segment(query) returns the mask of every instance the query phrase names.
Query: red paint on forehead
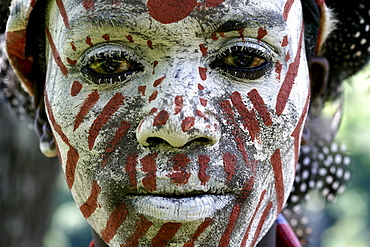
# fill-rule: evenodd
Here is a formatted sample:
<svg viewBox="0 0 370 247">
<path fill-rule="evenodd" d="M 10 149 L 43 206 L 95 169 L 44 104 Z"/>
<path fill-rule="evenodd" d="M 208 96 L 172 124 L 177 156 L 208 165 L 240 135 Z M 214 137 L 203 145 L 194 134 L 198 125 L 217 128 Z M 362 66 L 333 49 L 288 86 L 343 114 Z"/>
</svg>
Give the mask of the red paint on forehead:
<svg viewBox="0 0 370 247">
<path fill-rule="evenodd" d="M 152 50 L 154 49 L 153 46 L 153 44 L 151 40 L 148 40 L 147 43 L 148 47 Z"/>
<path fill-rule="evenodd" d="M 46 28 L 46 34 L 50 47 L 51 48 L 53 57 L 55 62 L 60 69 L 63 74 L 66 75 L 68 74 L 68 70 L 64 64 L 63 63 L 60 56 L 58 51 L 53 40 L 50 32 L 48 28 Z"/>
<path fill-rule="evenodd" d="M 141 93 L 144 97 L 145 95 L 146 86 L 138 86 L 138 91 L 141 92 Z"/>
<path fill-rule="evenodd" d="M 210 157 L 206 155 L 200 155 L 198 156 L 198 160 L 199 168 L 198 177 L 201 182 L 201 185 L 205 185 L 209 180 L 210 179 L 210 175 L 207 174 L 207 171 L 208 165 L 210 161 Z"/>
<path fill-rule="evenodd" d="M 74 43 L 74 41 L 71 41 L 70 43 L 73 51 L 76 51 L 76 47 Z"/>
<path fill-rule="evenodd" d="M 263 99 L 255 88 L 248 93 L 248 95 L 249 97 L 256 110 L 259 114 L 262 119 L 263 119 L 264 123 L 266 126 L 270 126 L 272 125 L 272 121 L 270 113 L 267 108 L 266 104 L 265 104 Z"/>
<path fill-rule="evenodd" d="M 109 218 L 106 223 L 105 229 L 102 230 L 100 234 L 101 238 L 107 243 L 116 235 L 118 229 L 122 224 L 126 218 L 127 214 L 128 214 L 128 210 L 126 206 L 122 201 L 121 203 L 117 205 L 117 206 L 110 215 Z"/>
<path fill-rule="evenodd" d="M 258 31 L 258 34 L 257 39 L 260 40 L 264 38 L 267 34 L 268 33 L 264 28 L 260 27 Z"/>
<path fill-rule="evenodd" d="M 90 195 L 86 201 L 86 202 L 82 204 L 79 208 L 83 215 L 86 219 L 91 216 L 92 213 L 95 212 L 96 208 L 98 207 L 98 203 L 97 200 L 99 195 L 101 191 L 101 187 L 98 184 L 96 180 L 93 180 Z"/>
<path fill-rule="evenodd" d="M 295 79 L 297 75 L 300 63 L 301 54 L 303 39 L 303 25 L 302 27 L 299 42 L 299 44 L 297 52 L 293 62 L 289 64 L 288 70 L 285 77 L 284 81 L 281 87 L 277 96 L 276 111 L 277 115 L 280 116 L 284 110 L 288 99 L 290 95 L 292 87 L 295 82 Z"/>
<path fill-rule="evenodd" d="M 74 97 L 79 94 L 79 93 L 82 88 L 82 84 L 78 81 L 74 81 L 71 88 L 71 92 L 70 93 L 72 97 Z"/>
<path fill-rule="evenodd" d="M 93 46 L 93 44 L 91 40 L 91 37 L 90 36 L 86 36 L 85 42 L 90 46 Z"/>
<path fill-rule="evenodd" d="M 257 241 L 263 226 L 266 220 L 266 219 L 270 212 L 273 205 L 274 204 L 270 201 L 263 212 L 262 217 L 261 217 L 257 227 L 257 229 L 254 236 L 253 241 L 251 245 L 251 246 L 255 246 L 255 245 Z"/>
<path fill-rule="evenodd" d="M 70 24 L 68 18 L 67 12 L 66 11 L 62 0 L 56 0 L 57 5 L 59 9 L 59 11 L 61 15 L 66 28 L 69 29 L 70 29 Z"/>
<path fill-rule="evenodd" d="M 174 102 L 175 106 L 174 111 L 175 113 L 173 114 L 177 115 L 180 111 L 181 113 L 181 111 L 183 107 L 183 97 L 181 96 L 176 96 Z"/>
<path fill-rule="evenodd" d="M 200 76 L 200 77 L 203 81 L 207 79 L 207 68 L 201 67 L 198 68 Z"/>
<path fill-rule="evenodd" d="M 132 234 L 132 235 L 127 238 L 125 242 L 127 244 L 123 244 L 120 246 L 128 247 L 132 247 L 139 246 L 139 240 L 146 234 L 148 230 L 153 224 L 151 221 L 147 220 L 144 216 L 140 215 L 139 214 L 139 219 L 135 226 L 135 230 Z"/>
<path fill-rule="evenodd" d="M 207 107 L 208 100 L 207 100 L 203 98 L 198 99 L 200 100 L 201 105 L 205 107 L 206 105 Z"/>
<path fill-rule="evenodd" d="M 284 203 L 284 180 L 282 170 L 282 163 L 281 158 L 280 149 L 277 149 L 273 154 L 270 159 L 271 163 L 273 167 L 275 182 L 275 189 L 277 200 L 277 213 L 278 215 L 281 211 Z"/>
<path fill-rule="evenodd" d="M 93 147 L 95 143 L 95 141 L 103 125 L 105 125 L 116 111 L 120 108 L 124 101 L 124 96 L 120 93 L 116 93 L 112 98 L 105 106 L 102 111 L 94 121 L 89 131 L 88 142 L 90 151 Z"/>
<path fill-rule="evenodd" d="M 193 234 L 188 242 L 183 245 L 183 247 L 193 247 L 195 246 L 194 243 L 203 232 L 208 228 L 212 221 L 212 219 L 210 218 L 205 218 L 205 220 L 199 225 L 197 229 Z"/>
<path fill-rule="evenodd" d="M 195 122 L 195 117 L 191 116 L 187 116 L 189 117 L 185 117 L 182 121 L 181 127 L 183 132 L 187 132 L 188 130 L 194 126 Z"/>
<path fill-rule="evenodd" d="M 150 102 L 156 99 L 158 95 L 158 91 L 156 89 L 156 92 L 155 90 L 149 98 L 149 102 Z"/>
<path fill-rule="evenodd" d="M 82 3 L 86 10 L 94 10 L 94 0 L 82 0 Z"/>
<path fill-rule="evenodd" d="M 134 43 L 133 37 L 131 35 L 127 35 L 129 36 L 126 36 L 127 40 L 132 43 Z"/>
<path fill-rule="evenodd" d="M 132 188 L 136 188 L 137 186 L 136 169 L 138 162 L 138 154 L 134 153 L 132 153 L 128 155 L 126 159 L 125 171 L 127 172 L 129 178 L 129 182 Z"/>
<path fill-rule="evenodd" d="M 208 53 L 208 46 L 207 48 L 204 44 L 200 44 L 199 47 L 202 54 L 202 56 L 206 56 Z"/>
<path fill-rule="evenodd" d="M 72 60 L 68 57 L 66 58 L 68 63 L 73 66 L 76 65 L 77 61 L 78 60 Z"/>
<path fill-rule="evenodd" d="M 190 178 L 191 173 L 189 173 L 186 169 L 187 165 L 192 161 L 184 154 L 180 153 L 181 154 L 176 154 L 170 159 L 169 160 L 170 163 L 174 164 L 173 169 L 173 170 L 170 174 L 166 175 L 171 178 L 173 182 L 177 185 L 183 185 L 187 183 L 189 178 Z"/>
<path fill-rule="evenodd" d="M 79 112 L 75 118 L 74 125 L 74 130 L 76 130 L 80 125 L 83 122 L 84 118 L 86 115 L 95 104 L 96 104 L 100 97 L 99 93 L 95 90 L 93 92 L 89 94 L 87 99 L 84 101 L 82 106 L 81 107 Z"/>
<path fill-rule="evenodd" d="M 287 21 L 289 13 L 294 2 L 294 0 L 287 0 L 284 7 L 283 15 L 284 21 Z"/>
<path fill-rule="evenodd" d="M 110 35 L 109 34 L 105 34 L 101 36 L 103 37 L 102 38 L 107 41 L 110 41 Z"/>
<path fill-rule="evenodd" d="M 155 74 L 155 69 L 158 64 L 158 61 L 156 61 L 153 63 L 153 67 L 152 74 Z"/>
<path fill-rule="evenodd" d="M 226 179 L 228 182 L 231 181 L 231 180 L 235 174 L 236 163 L 237 159 L 235 154 L 232 154 L 228 152 L 223 155 L 223 160 L 224 168 L 226 176 Z"/>
<path fill-rule="evenodd" d="M 142 178 L 142 183 L 145 189 L 146 189 L 150 192 L 152 192 L 156 190 L 156 169 L 157 171 L 156 159 L 158 155 L 157 153 L 153 153 L 145 156 L 141 159 L 140 160 L 141 165 L 142 165 L 141 169 L 142 171 L 147 173 L 146 177 Z"/>
<path fill-rule="evenodd" d="M 162 83 L 165 78 L 165 76 L 162 77 L 154 81 L 156 82 L 153 83 L 153 87 L 156 87 Z"/>
<path fill-rule="evenodd" d="M 152 242 L 151 246 L 154 247 L 163 247 L 167 246 L 167 244 L 177 232 L 181 226 L 183 224 L 179 223 L 176 223 L 168 222 L 164 224 L 163 224 L 161 228 L 159 229 L 157 234 L 152 240 Z"/>
<path fill-rule="evenodd" d="M 259 201 L 256 208 L 250 221 L 247 229 L 242 241 L 241 246 L 246 246 L 246 242 L 249 238 L 250 229 L 251 229 L 253 223 L 257 213 L 259 210 L 261 206 L 261 205 L 266 193 L 266 190 L 264 190 L 261 194 Z"/>
<path fill-rule="evenodd" d="M 163 24 L 167 24 L 179 21 L 183 19 L 189 15 L 197 5 L 197 0 L 148 0 L 146 4 L 147 4 L 149 13 L 151 17 Z"/>
<path fill-rule="evenodd" d="M 153 122 L 153 126 L 164 125 L 166 125 L 168 118 L 169 120 L 169 115 L 167 111 L 163 110 L 159 112 L 155 118 Z"/>
</svg>

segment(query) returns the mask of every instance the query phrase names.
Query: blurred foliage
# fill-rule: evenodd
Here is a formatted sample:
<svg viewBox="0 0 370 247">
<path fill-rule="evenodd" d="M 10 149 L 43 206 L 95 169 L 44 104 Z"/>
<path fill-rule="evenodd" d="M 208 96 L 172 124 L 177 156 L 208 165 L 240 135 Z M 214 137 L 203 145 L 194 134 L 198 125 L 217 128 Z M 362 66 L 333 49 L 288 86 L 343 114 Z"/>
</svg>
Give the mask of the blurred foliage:
<svg viewBox="0 0 370 247">
<path fill-rule="evenodd" d="M 344 194 L 339 196 L 337 201 L 329 205 L 325 211 L 323 202 L 313 196 L 310 204 L 316 205 L 312 212 L 311 222 L 317 221 L 317 226 L 319 227 L 318 236 L 321 240 L 321 247 L 369 247 L 370 239 L 370 190 L 370 79 L 370 65 L 368 69 L 351 79 L 345 86 L 345 94 L 344 115 L 338 136 L 338 140 L 346 145 L 349 151 L 352 161 L 352 177 L 347 189 Z M 87 247 L 91 239 L 90 229 L 85 220 L 73 201 L 65 183 L 63 176 L 61 175 L 57 183 L 56 193 L 58 196 L 55 202 L 55 210 L 52 219 L 52 225 L 45 237 L 44 242 L 44 247 Z M 315 243 L 314 246 L 320 245 Z"/>
</svg>

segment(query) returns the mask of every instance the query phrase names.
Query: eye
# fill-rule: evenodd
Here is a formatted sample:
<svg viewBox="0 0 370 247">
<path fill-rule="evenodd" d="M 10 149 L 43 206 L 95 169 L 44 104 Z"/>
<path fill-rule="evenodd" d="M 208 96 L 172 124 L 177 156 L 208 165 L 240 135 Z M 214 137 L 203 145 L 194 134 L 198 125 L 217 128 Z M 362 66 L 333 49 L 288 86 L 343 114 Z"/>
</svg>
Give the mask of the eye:
<svg viewBox="0 0 370 247">
<path fill-rule="evenodd" d="M 270 57 L 269 52 L 265 49 L 259 49 L 248 47 L 244 45 L 238 46 L 233 46 L 226 49 L 216 56 L 215 60 L 210 64 L 211 68 L 216 69 L 222 73 L 228 75 L 238 78 L 242 79 L 255 80 L 263 76 L 270 70 L 272 66 L 272 62 L 267 58 Z"/>
<path fill-rule="evenodd" d="M 118 82 L 123 82 L 129 79 L 138 72 L 142 72 L 144 69 L 143 65 L 137 62 L 126 52 L 119 48 L 115 45 L 116 46 L 100 47 L 93 51 L 87 55 L 83 62 L 84 66 L 80 69 L 82 73 L 88 81 L 97 84 L 110 84 Z"/>
</svg>

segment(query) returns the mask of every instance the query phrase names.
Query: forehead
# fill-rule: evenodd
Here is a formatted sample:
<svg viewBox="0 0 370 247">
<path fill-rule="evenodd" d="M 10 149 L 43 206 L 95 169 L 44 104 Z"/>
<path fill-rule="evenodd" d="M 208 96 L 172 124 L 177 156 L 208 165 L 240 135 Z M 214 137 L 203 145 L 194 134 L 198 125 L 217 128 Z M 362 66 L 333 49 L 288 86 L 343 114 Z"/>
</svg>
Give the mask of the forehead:
<svg viewBox="0 0 370 247">
<path fill-rule="evenodd" d="M 276 0 L 272 1 L 256 0 L 205 0 L 201 1 L 189 0 L 180 1 L 168 0 L 159 1 L 151 0 L 75 0 L 71 1 L 58 1 L 56 6 L 64 21 L 68 21 L 72 30 L 100 26 L 115 26 L 126 27 L 141 32 L 148 30 L 159 29 L 165 30 L 169 28 L 179 30 L 183 32 L 192 30 L 186 30 L 182 27 L 190 25 L 199 32 L 206 33 L 232 31 L 247 27 L 259 27 L 284 26 L 285 24 L 283 17 L 284 8 L 287 0 Z M 54 23 L 58 21 L 53 15 L 58 13 L 51 12 L 50 18 L 49 22 Z"/>
</svg>

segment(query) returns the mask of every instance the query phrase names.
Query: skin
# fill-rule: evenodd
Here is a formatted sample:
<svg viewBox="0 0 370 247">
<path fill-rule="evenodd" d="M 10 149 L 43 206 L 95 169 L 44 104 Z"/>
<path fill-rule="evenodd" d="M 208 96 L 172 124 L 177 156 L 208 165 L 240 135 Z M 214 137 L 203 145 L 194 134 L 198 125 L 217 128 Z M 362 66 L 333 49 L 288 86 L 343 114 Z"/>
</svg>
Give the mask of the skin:
<svg viewBox="0 0 370 247">
<path fill-rule="evenodd" d="M 303 124 L 306 116 L 309 99 L 309 78 L 304 48 L 301 7 L 299 1 L 278 0 L 268 3 L 264 0 L 203 2 L 196 6 L 190 1 L 184 1 L 179 9 L 163 9 L 153 1 L 63 1 L 58 0 L 49 2 L 46 27 L 47 53 L 47 75 L 45 93 L 45 105 L 68 186 L 81 212 L 93 228 L 109 246 L 221 246 L 255 246 L 272 226 L 291 190 Z"/>
</svg>

